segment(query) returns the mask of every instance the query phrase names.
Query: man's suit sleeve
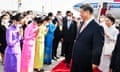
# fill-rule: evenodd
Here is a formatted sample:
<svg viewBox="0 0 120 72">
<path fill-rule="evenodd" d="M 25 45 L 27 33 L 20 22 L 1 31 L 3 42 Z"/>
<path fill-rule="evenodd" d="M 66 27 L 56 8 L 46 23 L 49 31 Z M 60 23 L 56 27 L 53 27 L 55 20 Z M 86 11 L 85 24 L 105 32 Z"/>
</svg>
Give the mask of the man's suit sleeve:
<svg viewBox="0 0 120 72">
<path fill-rule="evenodd" d="M 66 19 L 65 16 L 62 21 L 63 22 L 62 29 L 63 29 L 62 32 L 62 36 L 60 37 L 64 38 L 65 27 L 65 23 Z"/>
<path fill-rule="evenodd" d="M 94 31 L 93 38 L 93 43 L 92 56 L 92 64 L 99 65 L 101 56 L 104 43 L 104 29 L 103 28 L 99 26 L 99 27 L 96 28 L 96 31 Z"/>
<path fill-rule="evenodd" d="M 1 27 L 0 28 L 0 43 L 2 43 L 2 39 L 1 34 L 2 34 Z"/>
<path fill-rule="evenodd" d="M 74 24 L 75 22 L 75 30 L 74 41 L 76 39 L 77 33 L 77 22 L 75 20 Z"/>
<path fill-rule="evenodd" d="M 112 59 L 111 60 L 110 67 L 112 70 L 115 66 L 115 63 L 118 52 L 119 54 L 119 50 L 120 38 L 120 33 L 117 38 L 117 42 L 116 43 L 115 48 L 112 54 Z"/>
</svg>

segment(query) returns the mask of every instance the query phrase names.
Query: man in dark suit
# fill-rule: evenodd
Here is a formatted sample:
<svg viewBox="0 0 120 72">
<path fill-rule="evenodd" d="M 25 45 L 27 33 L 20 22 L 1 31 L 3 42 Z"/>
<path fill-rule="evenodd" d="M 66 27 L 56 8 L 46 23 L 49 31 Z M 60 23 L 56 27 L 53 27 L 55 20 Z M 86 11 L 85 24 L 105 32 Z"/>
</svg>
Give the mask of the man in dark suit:
<svg viewBox="0 0 120 72">
<path fill-rule="evenodd" d="M 93 13 L 93 8 L 88 4 L 84 4 L 86 5 L 82 5 L 80 8 L 80 15 L 83 21 L 82 26 L 81 24 L 80 29 L 77 35 L 76 40 L 74 44 L 73 50 L 72 63 L 71 72 L 91 72 L 98 67 L 100 60 L 102 50 L 104 43 L 104 31 L 102 27 L 98 25 L 98 23 L 94 20 Z"/>
<path fill-rule="evenodd" d="M 72 19 L 72 15 L 71 11 L 67 11 L 66 13 L 67 15 L 63 20 L 63 46 L 65 53 L 65 62 L 67 65 L 67 67 L 70 67 L 70 62 L 72 54 L 72 50 L 74 42 L 76 36 L 77 30 L 77 26 L 76 22 Z"/>
<path fill-rule="evenodd" d="M 59 59 L 59 57 L 57 55 L 57 51 L 58 45 L 61 40 L 62 34 L 62 24 L 63 26 L 62 19 L 63 21 L 62 12 L 60 11 L 58 11 L 56 16 L 54 20 L 53 21 L 54 24 L 58 23 L 56 24 L 58 24 L 54 33 L 53 46 L 52 56 L 53 60 Z"/>
<path fill-rule="evenodd" d="M 119 33 L 116 44 L 115 48 L 112 54 L 112 57 L 110 67 L 110 72 L 120 72 L 120 33 Z M 120 32 L 120 26 L 118 27 L 119 29 Z"/>
</svg>

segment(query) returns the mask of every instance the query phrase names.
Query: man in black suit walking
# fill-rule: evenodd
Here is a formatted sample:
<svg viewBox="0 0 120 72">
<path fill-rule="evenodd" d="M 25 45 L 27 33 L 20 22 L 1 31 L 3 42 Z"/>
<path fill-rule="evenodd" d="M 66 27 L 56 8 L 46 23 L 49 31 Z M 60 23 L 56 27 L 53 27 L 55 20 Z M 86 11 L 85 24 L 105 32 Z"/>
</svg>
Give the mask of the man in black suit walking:
<svg viewBox="0 0 120 72">
<path fill-rule="evenodd" d="M 56 16 L 54 20 L 53 21 L 54 24 L 58 23 L 56 24 L 58 24 L 54 33 L 53 45 L 52 58 L 54 60 L 59 59 L 59 57 L 57 55 L 57 50 L 60 40 L 61 42 L 62 32 L 62 25 L 63 25 L 62 21 L 63 23 L 62 19 L 63 21 L 62 12 L 60 11 L 58 11 Z"/>
<path fill-rule="evenodd" d="M 67 65 L 67 67 L 70 67 L 70 62 L 72 54 L 72 50 L 74 42 L 76 36 L 77 30 L 77 26 L 76 22 L 72 19 L 72 15 L 71 11 L 67 11 L 66 13 L 67 15 L 63 20 L 63 46 L 65 53 L 65 62 Z"/>
<path fill-rule="evenodd" d="M 120 33 L 119 33 L 115 47 L 114 52 L 113 50 L 112 57 L 110 67 L 110 72 L 120 72 Z M 120 24 L 119 27 L 117 27 L 119 30 L 120 32 Z"/>
<path fill-rule="evenodd" d="M 73 50 L 72 63 L 71 72 L 91 72 L 98 67 L 100 60 L 102 50 L 104 43 L 104 31 L 102 27 L 98 25 L 98 23 L 94 20 L 93 13 L 93 8 L 88 4 L 84 4 L 86 5 L 82 5 L 80 8 L 80 15 L 83 21 L 80 27 L 80 29 L 77 35 L 76 40 L 74 44 Z"/>
</svg>

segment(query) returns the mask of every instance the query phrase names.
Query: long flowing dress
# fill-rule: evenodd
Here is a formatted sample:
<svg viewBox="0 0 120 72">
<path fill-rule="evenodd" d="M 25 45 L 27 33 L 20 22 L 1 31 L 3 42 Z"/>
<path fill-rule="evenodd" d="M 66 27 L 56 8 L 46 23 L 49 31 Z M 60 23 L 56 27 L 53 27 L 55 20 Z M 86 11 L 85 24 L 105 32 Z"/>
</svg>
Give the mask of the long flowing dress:
<svg viewBox="0 0 120 72">
<path fill-rule="evenodd" d="M 103 50 L 101 58 L 101 62 L 99 67 L 101 71 L 102 70 L 104 72 L 109 72 L 109 68 L 111 59 L 110 60 L 110 55 L 112 55 L 112 52 L 114 49 L 117 38 L 119 32 L 118 31 L 115 27 L 114 25 L 110 27 L 104 26 L 105 33 L 110 36 L 109 37 L 108 39 L 105 35 L 105 41 Z"/>
<path fill-rule="evenodd" d="M 4 64 L 5 62 L 4 68 L 4 72 L 20 72 L 20 66 L 21 54 L 20 41 L 22 38 L 19 34 L 17 27 L 13 25 L 11 25 L 7 30 L 6 34 L 7 46 L 5 52 L 5 59 Z"/>
<path fill-rule="evenodd" d="M 56 28 L 54 24 L 50 23 L 49 24 L 48 26 L 47 24 L 48 32 L 45 38 L 45 47 L 44 60 L 44 64 L 51 64 L 52 58 L 52 47 L 54 35 L 54 32 Z"/>
<path fill-rule="evenodd" d="M 47 32 L 46 31 L 46 26 L 45 25 L 41 25 L 39 28 L 39 32 L 36 38 L 35 51 L 34 65 L 34 68 L 37 69 L 41 69 L 43 67 L 44 55 L 44 44 L 45 36 Z"/>
<path fill-rule="evenodd" d="M 32 23 L 33 24 L 29 24 L 25 30 L 24 39 L 23 46 L 22 50 L 23 48 L 22 52 L 21 61 L 21 72 L 33 72 L 34 61 L 35 49 L 35 39 L 37 34 L 36 33 L 37 29 L 38 29 L 36 25 Z"/>
</svg>

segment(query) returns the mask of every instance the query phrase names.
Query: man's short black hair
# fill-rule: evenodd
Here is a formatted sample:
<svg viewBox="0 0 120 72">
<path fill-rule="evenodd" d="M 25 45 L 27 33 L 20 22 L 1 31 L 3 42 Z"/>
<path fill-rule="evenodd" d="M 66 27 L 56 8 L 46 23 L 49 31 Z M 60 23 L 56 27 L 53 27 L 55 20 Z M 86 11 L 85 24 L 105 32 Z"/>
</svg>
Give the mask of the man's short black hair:
<svg viewBox="0 0 120 72">
<path fill-rule="evenodd" d="M 72 12 L 68 10 L 67 12 L 66 10 L 66 14 L 71 13 L 72 13 Z"/>
<path fill-rule="evenodd" d="M 49 18 L 51 16 L 53 16 L 53 14 L 54 13 L 50 12 L 48 14 Z"/>
<path fill-rule="evenodd" d="M 83 9 L 85 11 L 89 11 L 92 15 L 94 11 L 92 6 L 89 4 L 85 4 L 81 6 L 80 5 L 80 9 Z"/>
<path fill-rule="evenodd" d="M 57 13 L 63 13 L 61 11 L 57 11 Z"/>
</svg>

